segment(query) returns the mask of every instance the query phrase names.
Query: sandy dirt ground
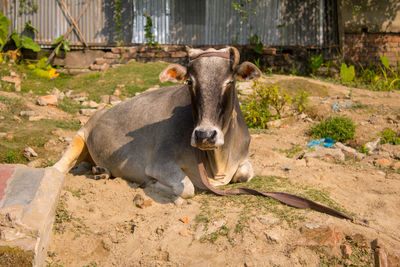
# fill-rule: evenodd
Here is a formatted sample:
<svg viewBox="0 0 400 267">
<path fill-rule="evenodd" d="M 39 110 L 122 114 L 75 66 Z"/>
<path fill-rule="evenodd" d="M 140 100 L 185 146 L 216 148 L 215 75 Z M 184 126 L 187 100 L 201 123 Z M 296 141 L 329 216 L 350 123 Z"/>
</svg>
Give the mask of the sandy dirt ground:
<svg viewBox="0 0 400 267">
<path fill-rule="evenodd" d="M 351 117 L 357 126 L 355 140 L 347 145 L 355 146 L 377 138 L 377 134 L 386 126 L 399 131 L 400 115 L 400 92 L 376 92 L 346 87 L 304 78 L 274 75 L 265 79 L 272 82 L 285 81 L 291 83 L 302 83 L 322 91 L 326 95 L 310 97 L 314 109 L 306 116 L 292 116 L 287 118 L 277 127 L 266 131 L 252 132 L 250 155 L 257 176 L 253 182 L 262 185 L 265 190 L 269 183 L 273 189 L 315 193 L 322 204 L 335 203 L 352 215 L 370 220 L 368 225 L 354 223 L 312 211 L 292 209 L 274 201 L 251 196 L 229 197 L 218 197 L 206 192 L 199 192 L 194 198 L 177 205 L 161 195 L 119 178 L 104 180 L 95 180 L 88 178 L 83 167 L 75 172 L 80 174 L 68 174 L 58 208 L 47 259 L 48 266 L 282 266 L 374 266 L 375 261 L 387 262 L 389 266 L 400 266 L 400 201 L 399 146 L 389 145 L 378 146 L 377 150 L 361 160 L 348 157 L 343 161 L 333 160 L 329 157 L 315 158 L 287 157 L 288 152 L 294 147 L 305 147 L 309 140 L 308 129 L 318 118 L 330 115 L 342 115 Z M 336 101 L 341 105 L 349 101 L 351 105 L 334 114 L 331 108 Z M 249 85 L 243 84 L 242 89 Z"/>
</svg>

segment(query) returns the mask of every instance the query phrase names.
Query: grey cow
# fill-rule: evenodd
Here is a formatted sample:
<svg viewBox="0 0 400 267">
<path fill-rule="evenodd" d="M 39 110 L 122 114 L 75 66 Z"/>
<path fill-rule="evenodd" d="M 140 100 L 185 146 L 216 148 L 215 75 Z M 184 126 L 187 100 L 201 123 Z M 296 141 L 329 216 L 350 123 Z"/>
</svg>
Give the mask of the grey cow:
<svg viewBox="0 0 400 267">
<path fill-rule="evenodd" d="M 257 79 L 262 73 L 253 63 L 245 62 L 239 65 L 239 52 L 233 46 L 218 50 L 214 49 L 203 50 L 197 49 L 188 49 L 189 61 L 187 67 L 176 64 L 169 65 L 160 75 L 160 81 L 186 82 L 182 84 L 144 93 L 122 102 L 111 109 L 99 111 L 91 117 L 87 124 L 80 129 L 67 150 L 55 166 L 59 171 L 66 172 L 77 162 L 90 159 L 98 166 L 108 169 L 113 176 L 120 177 L 139 184 L 153 187 L 166 193 L 174 199 L 194 197 L 195 187 L 204 189 L 197 166 L 196 149 L 202 149 L 207 155 L 205 165 L 210 177 L 210 184 L 215 186 L 224 185 L 230 182 L 248 182 L 253 176 L 253 169 L 248 157 L 248 151 L 250 136 L 241 112 L 235 87 L 235 79 Z"/>
</svg>

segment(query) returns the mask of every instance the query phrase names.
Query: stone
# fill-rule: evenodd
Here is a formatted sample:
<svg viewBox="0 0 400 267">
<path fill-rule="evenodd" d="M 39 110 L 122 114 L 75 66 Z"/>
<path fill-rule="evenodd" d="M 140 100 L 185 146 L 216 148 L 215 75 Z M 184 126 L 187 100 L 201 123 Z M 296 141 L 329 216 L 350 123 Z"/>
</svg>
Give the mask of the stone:
<svg viewBox="0 0 400 267">
<path fill-rule="evenodd" d="M 36 115 L 34 116 L 29 116 L 28 120 L 31 121 L 38 121 L 44 119 L 44 116 Z"/>
<path fill-rule="evenodd" d="M 21 118 L 17 117 L 19 116 L 14 115 L 13 118 L 15 121 L 20 122 L 22 121 Z"/>
<path fill-rule="evenodd" d="M 337 142 L 336 144 L 335 142 L 335 147 L 336 147 L 342 150 L 344 153 L 354 157 L 358 160 L 360 160 L 364 158 L 365 156 L 365 154 L 359 152 L 353 148 L 346 146 L 343 144 L 339 142 Z"/>
<path fill-rule="evenodd" d="M 121 94 L 121 90 L 117 89 L 116 89 L 113 94 L 115 96 L 120 96 Z"/>
<path fill-rule="evenodd" d="M 279 243 L 279 242 L 281 238 L 280 234 L 276 231 L 275 230 L 271 230 L 269 231 L 264 231 L 264 234 L 267 240 L 272 243 Z"/>
<path fill-rule="evenodd" d="M 6 137 L 7 135 L 8 134 L 4 132 L 0 132 L 0 138 Z"/>
<path fill-rule="evenodd" d="M 192 234 L 192 233 L 189 229 L 185 228 L 184 228 L 179 231 L 179 235 L 184 236 L 191 236 Z"/>
<path fill-rule="evenodd" d="M 95 64 L 99 65 L 103 65 L 105 62 L 106 64 L 106 62 L 104 58 L 96 58 L 95 60 Z"/>
<path fill-rule="evenodd" d="M 89 69 L 95 71 L 99 71 L 100 70 L 102 65 L 95 64 L 91 64 L 89 67 Z"/>
<path fill-rule="evenodd" d="M 13 83 L 15 87 L 15 91 L 21 91 L 21 79 L 19 77 L 11 76 L 3 76 L 1 79 L 1 80 L 6 82 Z"/>
<path fill-rule="evenodd" d="M 119 54 L 115 54 L 111 52 L 108 52 L 104 54 L 104 58 L 107 59 L 119 59 L 120 57 L 120 55 Z"/>
<path fill-rule="evenodd" d="M 21 111 L 19 115 L 22 116 L 34 116 L 35 114 L 35 112 L 33 111 Z"/>
<path fill-rule="evenodd" d="M 109 104 L 110 102 L 110 96 L 108 95 L 102 95 L 100 96 L 101 100 L 100 103 L 102 103 Z"/>
<path fill-rule="evenodd" d="M 98 109 L 81 109 L 80 108 L 79 113 L 86 116 L 90 116 L 94 114 L 97 110 Z"/>
<path fill-rule="evenodd" d="M 122 52 L 122 48 L 118 47 L 113 47 L 112 49 L 111 47 L 111 52 L 115 54 L 118 54 Z"/>
<path fill-rule="evenodd" d="M 340 246 L 343 257 L 344 258 L 348 259 L 351 255 L 352 254 L 352 250 L 350 246 L 346 244 L 343 244 Z"/>
<path fill-rule="evenodd" d="M 390 166 L 392 162 L 391 161 L 390 159 L 384 158 L 380 158 L 374 161 L 375 166 L 383 167 L 385 168 Z"/>
<path fill-rule="evenodd" d="M 61 93 L 60 90 L 55 87 L 54 87 L 51 92 L 51 95 L 53 95 L 57 96 Z"/>
<path fill-rule="evenodd" d="M 28 160 L 31 157 L 36 157 L 39 155 L 30 147 L 26 147 L 24 150 L 24 158 L 25 156 Z"/>
<path fill-rule="evenodd" d="M 380 138 L 378 138 L 378 139 L 374 141 L 368 142 L 365 144 L 365 148 L 369 150 L 369 151 L 368 155 L 369 154 L 376 150 L 378 145 L 380 141 Z"/>
<path fill-rule="evenodd" d="M 92 49 L 94 50 L 84 50 L 70 51 L 66 56 L 64 62 L 64 67 L 70 69 L 75 69 L 79 68 L 83 69 L 88 68 L 94 62 L 96 58 L 100 58 L 104 55 L 104 51 L 100 50 L 96 50 Z"/>
<path fill-rule="evenodd" d="M 91 108 L 96 108 L 100 105 L 99 104 L 92 100 L 89 100 L 88 102 L 88 106 Z"/>
<path fill-rule="evenodd" d="M 183 51 L 178 51 L 176 52 L 171 52 L 171 57 L 186 57 L 187 55 L 187 53 Z"/>
<path fill-rule="evenodd" d="M 109 69 L 110 65 L 108 63 L 104 63 L 102 66 L 101 64 L 100 71 L 105 72 Z"/>
<path fill-rule="evenodd" d="M 335 247 L 340 244 L 343 237 L 342 233 L 336 225 L 331 225 L 329 226 L 321 227 L 313 229 L 309 229 L 306 227 L 300 227 L 300 231 L 303 237 L 299 239 L 300 244 L 308 246 L 318 246 Z"/>
<path fill-rule="evenodd" d="M 270 128 L 277 128 L 281 126 L 284 122 L 284 120 L 280 119 L 276 120 L 275 120 L 267 122 L 267 127 Z"/>
<path fill-rule="evenodd" d="M 158 85 L 156 85 L 152 87 L 147 89 L 146 92 L 147 92 L 153 91 L 158 89 L 161 87 Z"/>
<path fill-rule="evenodd" d="M 37 104 L 41 106 L 49 106 L 47 105 L 57 106 L 58 102 L 57 97 L 54 95 L 47 95 L 45 96 L 40 96 L 37 100 Z"/>
<path fill-rule="evenodd" d="M 259 222 L 265 225 L 270 226 L 268 225 L 273 225 L 279 223 L 280 220 L 278 218 L 269 216 L 260 215 L 256 217 Z"/>
<path fill-rule="evenodd" d="M 321 158 L 326 159 L 333 158 L 334 160 L 343 161 L 345 160 L 345 156 L 341 149 L 336 149 L 321 147 L 317 146 L 319 147 L 315 147 L 315 151 L 306 152 L 303 158 L 307 159 L 308 158 Z"/>
<path fill-rule="evenodd" d="M 189 217 L 187 216 L 183 217 L 182 216 L 179 220 L 184 223 L 188 223 L 189 221 Z"/>
<path fill-rule="evenodd" d="M 397 171 L 400 170 L 400 161 L 396 161 L 393 165 L 392 168 Z"/>
<path fill-rule="evenodd" d="M 35 159 L 37 160 L 33 160 L 28 163 L 27 166 L 31 168 L 37 168 L 41 167 L 43 163 L 43 159 Z"/>
<path fill-rule="evenodd" d="M 72 96 L 73 90 L 68 90 L 65 92 L 65 96 L 69 98 L 73 97 Z"/>
</svg>

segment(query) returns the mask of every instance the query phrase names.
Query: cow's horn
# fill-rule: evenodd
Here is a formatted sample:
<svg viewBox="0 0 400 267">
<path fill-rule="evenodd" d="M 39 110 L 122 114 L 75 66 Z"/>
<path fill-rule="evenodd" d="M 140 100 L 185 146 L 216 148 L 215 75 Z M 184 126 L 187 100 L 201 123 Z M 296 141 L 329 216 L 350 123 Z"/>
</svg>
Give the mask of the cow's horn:
<svg viewBox="0 0 400 267">
<path fill-rule="evenodd" d="M 239 63 L 240 59 L 240 54 L 237 48 L 233 47 L 230 47 L 231 58 L 233 59 L 233 65 L 232 67 L 234 70 Z"/>
</svg>

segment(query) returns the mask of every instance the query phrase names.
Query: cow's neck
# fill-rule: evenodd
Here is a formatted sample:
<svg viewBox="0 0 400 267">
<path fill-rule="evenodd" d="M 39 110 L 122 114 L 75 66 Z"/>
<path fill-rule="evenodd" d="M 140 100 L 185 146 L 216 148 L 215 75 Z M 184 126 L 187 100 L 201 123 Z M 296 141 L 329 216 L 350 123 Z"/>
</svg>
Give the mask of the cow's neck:
<svg viewBox="0 0 400 267">
<path fill-rule="evenodd" d="M 241 112 L 236 93 L 235 92 L 234 103 L 235 101 L 231 119 L 227 127 L 224 138 L 224 145 L 214 150 L 206 151 L 207 157 L 207 163 L 206 163 L 209 174 L 216 180 L 221 180 L 220 181 L 224 180 L 231 170 L 231 161 L 234 160 L 231 153 L 237 153 L 236 148 L 234 143 L 240 139 L 241 133 L 242 128 L 238 121 L 238 112 Z"/>
</svg>

